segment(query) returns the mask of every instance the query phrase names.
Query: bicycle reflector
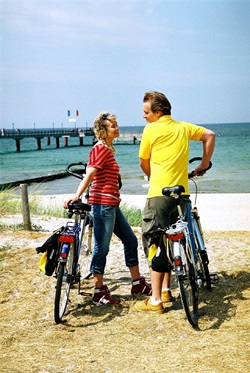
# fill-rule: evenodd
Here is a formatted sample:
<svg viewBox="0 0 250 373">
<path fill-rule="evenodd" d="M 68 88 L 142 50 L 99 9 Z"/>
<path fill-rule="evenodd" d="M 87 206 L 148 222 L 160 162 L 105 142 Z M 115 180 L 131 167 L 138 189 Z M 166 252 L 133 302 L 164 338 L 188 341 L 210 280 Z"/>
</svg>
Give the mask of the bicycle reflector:
<svg viewBox="0 0 250 373">
<path fill-rule="evenodd" d="M 180 234 L 172 235 L 168 235 L 168 238 L 173 241 L 177 241 L 183 237 L 183 233 L 178 233 Z"/>
<path fill-rule="evenodd" d="M 68 243 L 74 243 L 74 236 L 72 235 L 61 235 L 59 239 L 59 242 Z"/>
<path fill-rule="evenodd" d="M 180 266 L 182 264 L 181 259 L 181 257 L 176 257 L 175 259 L 174 257 L 174 262 L 176 266 Z"/>
<path fill-rule="evenodd" d="M 62 248 L 60 256 L 62 259 L 67 259 L 68 254 L 70 245 L 68 243 L 64 243 L 62 246 Z"/>
</svg>

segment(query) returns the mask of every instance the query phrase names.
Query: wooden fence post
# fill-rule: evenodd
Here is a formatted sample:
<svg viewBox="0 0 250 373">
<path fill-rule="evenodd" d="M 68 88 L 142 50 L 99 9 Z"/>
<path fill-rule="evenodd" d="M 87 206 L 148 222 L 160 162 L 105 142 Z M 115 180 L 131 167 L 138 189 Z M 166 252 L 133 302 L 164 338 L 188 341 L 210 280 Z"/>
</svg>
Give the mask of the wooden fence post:
<svg viewBox="0 0 250 373">
<path fill-rule="evenodd" d="M 28 189 L 27 184 L 20 184 L 21 192 L 22 210 L 23 220 L 24 230 L 31 230 L 31 225 L 30 214 L 28 196 Z"/>
</svg>

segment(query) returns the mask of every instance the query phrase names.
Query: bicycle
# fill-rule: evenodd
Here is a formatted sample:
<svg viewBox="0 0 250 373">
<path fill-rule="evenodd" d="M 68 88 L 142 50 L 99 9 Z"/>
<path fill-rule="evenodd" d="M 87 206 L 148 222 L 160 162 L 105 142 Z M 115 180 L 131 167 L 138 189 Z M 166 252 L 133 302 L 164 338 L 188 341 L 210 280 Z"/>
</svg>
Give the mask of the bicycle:
<svg viewBox="0 0 250 373">
<path fill-rule="evenodd" d="M 172 187 L 164 187 L 161 193 L 166 196 L 171 196 L 176 199 L 176 202 L 179 216 L 177 222 L 164 230 L 167 238 L 166 242 L 167 248 L 167 257 L 173 268 L 179 288 L 182 305 L 189 323 L 194 327 L 198 327 L 198 295 L 200 287 L 204 287 L 208 290 L 211 290 L 211 282 L 217 283 L 218 278 L 216 274 L 210 274 L 208 265 L 209 261 L 207 252 L 204 241 L 200 219 L 196 205 L 197 195 L 197 185 L 193 179 L 194 175 L 192 171 L 188 176 L 194 182 L 196 187 L 195 198 L 195 205 L 193 208 L 190 198 L 187 198 L 185 215 L 181 208 L 179 198 L 181 194 L 185 192 L 185 188 L 180 185 Z M 189 163 L 196 161 L 201 160 L 200 156 L 190 159 Z M 213 166 L 210 161 L 208 168 L 202 171 L 202 173 L 208 170 Z"/>
<path fill-rule="evenodd" d="M 57 280 L 54 307 L 54 319 L 57 324 L 61 322 L 66 310 L 67 305 L 69 301 L 69 297 L 71 286 L 78 283 L 78 294 L 85 295 L 92 295 L 85 293 L 81 293 L 80 284 L 81 286 L 81 279 L 89 279 L 91 275 L 89 266 L 92 255 L 92 241 L 93 221 L 89 211 L 92 209 L 90 205 L 79 200 L 78 202 L 68 204 L 68 210 L 67 214 L 70 219 L 74 216 L 74 220 L 68 221 L 65 226 L 59 237 L 59 255 L 57 265 L 55 271 L 55 276 Z M 68 173 L 82 180 L 86 171 L 87 164 L 80 162 L 70 164 L 67 168 Z M 71 171 L 73 166 L 83 166 L 83 170 L 79 170 Z M 87 189 L 85 194 L 86 202 L 88 202 L 89 192 L 90 185 Z"/>
</svg>

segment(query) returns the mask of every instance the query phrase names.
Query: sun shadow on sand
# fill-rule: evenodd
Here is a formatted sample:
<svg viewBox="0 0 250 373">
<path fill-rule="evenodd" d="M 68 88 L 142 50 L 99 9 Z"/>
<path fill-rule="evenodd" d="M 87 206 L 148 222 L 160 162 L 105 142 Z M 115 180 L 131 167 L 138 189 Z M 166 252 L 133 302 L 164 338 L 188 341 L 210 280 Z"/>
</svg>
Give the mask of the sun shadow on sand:
<svg viewBox="0 0 250 373">
<path fill-rule="evenodd" d="M 205 291 L 201 291 L 199 297 L 200 304 L 199 305 L 199 311 L 200 321 L 199 319 L 200 330 L 219 329 L 223 323 L 235 317 L 239 301 L 247 301 L 249 298 L 244 297 L 243 292 L 250 288 L 250 273 L 243 271 L 231 274 L 227 274 L 227 272 L 223 271 L 218 273 L 219 279 L 219 284 L 214 285 L 211 292 Z"/>
<path fill-rule="evenodd" d="M 230 320 L 236 316 L 236 312 L 240 301 L 246 301 L 249 299 L 243 296 L 243 292 L 250 288 L 250 273 L 243 271 L 231 274 L 224 271 L 218 273 L 219 283 L 213 286 L 211 291 L 201 290 L 199 294 L 199 328 L 196 330 L 203 331 L 214 329 L 219 329 L 223 323 Z M 70 327 L 87 327 L 95 325 L 108 323 L 118 317 L 122 317 L 130 312 L 135 301 L 145 299 L 145 295 L 133 297 L 130 293 L 131 278 L 121 271 L 120 274 L 116 273 L 117 278 L 112 278 L 107 275 L 105 281 L 109 288 L 113 297 L 120 300 L 120 304 L 113 306 L 97 306 L 93 305 L 91 296 L 87 296 L 81 297 L 80 303 L 72 302 L 72 306 L 68 310 L 65 315 L 65 320 L 64 325 Z M 175 302 L 167 307 L 167 311 L 175 312 L 182 309 L 181 301 L 179 296 L 177 296 Z M 77 325 L 73 322 L 72 318 L 78 320 Z M 175 289 L 178 290 L 175 284 Z"/>
<path fill-rule="evenodd" d="M 75 318 L 79 320 L 82 319 L 82 323 L 78 323 L 73 326 L 81 327 L 87 327 L 99 324 L 100 323 L 107 323 L 118 317 L 121 317 L 129 313 L 131 306 L 135 300 L 131 294 L 130 295 L 131 282 L 131 278 L 124 273 L 124 271 L 117 271 L 115 274 L 118 278 L 110 278 L 108 272 L 105 276 L 105 283 L 108 287 L 111 293 L 113 298 L 120 301 L 120 303 L 116 305 L 112 306 L 97 306 L 92 303 L 92 296 L 85 296 L 81 298 L 81 302 L 77 304 L 73 302 L 72 306 L 68 308 L 68 311 L 66 311 L 63 324 L 70 327 L 74 325 L 69 321 L 67 321 L 67 316 Z M 145 299 L 145 296 L 137 296 L 136 300 Z M 83 292 L 91 288 L 82 286 Z M 113 271 L 112 275 L 114 275 Z M 93 286 L 92 289 L 93 292 Z"/>
</svg>

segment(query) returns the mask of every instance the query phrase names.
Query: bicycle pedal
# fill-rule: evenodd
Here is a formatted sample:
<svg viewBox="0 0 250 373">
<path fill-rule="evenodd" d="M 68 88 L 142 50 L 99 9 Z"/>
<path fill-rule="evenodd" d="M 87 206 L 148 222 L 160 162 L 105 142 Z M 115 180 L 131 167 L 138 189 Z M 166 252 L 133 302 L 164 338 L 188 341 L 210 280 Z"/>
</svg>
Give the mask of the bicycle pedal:
<svg viewBox="0 0 250 373">
<path fill-rule="evenodd" d="M 81 292 L 78 294 L 84 296 L 88 296 L 92 297 L 94 295 L 92 293 L 86 292 Z"/>
<path fill-rule="evenodd" d="M 215 273 L 210 273 L 210 279 L 212 284 L 216 284 L 219 283 L 219 278 L 217 274 Z"/>
</svg>

